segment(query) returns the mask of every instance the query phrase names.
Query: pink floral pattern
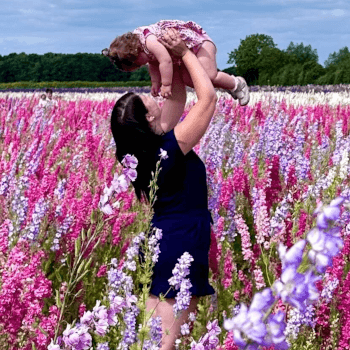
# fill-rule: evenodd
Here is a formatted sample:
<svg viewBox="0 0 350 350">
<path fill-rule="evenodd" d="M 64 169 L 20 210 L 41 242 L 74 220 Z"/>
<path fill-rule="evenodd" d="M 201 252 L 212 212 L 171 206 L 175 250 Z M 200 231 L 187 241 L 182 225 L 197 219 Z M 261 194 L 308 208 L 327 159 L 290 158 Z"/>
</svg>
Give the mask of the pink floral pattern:
<svg viewBox="0 0 350 350">
<path fill-rule="evenodd" d="M 149 51 L 146 46 L 146 38 L 150 35 L 154 35 L 158 38 L 162 37 L 162 32 L 170 28 L 173 28 L 177 30 L 188 48 L 193 50 L 194 53 L 197 54 L 203 42 L 207 40 L 213 42 L 204 29 L 196 23 L 192 21 L 185 22 L 180 20 L 163 20 L 153 24 L 136 28 L 133 33 L 139 35 L 142 49 L 147 55 L 151 61 L 156 60 L 155 56 L 151 53 Z M 177 57 L 175 57 L 170 54 L 173 60 L 173 62 L 180 65 L 182 60 Z"/>
</svg>

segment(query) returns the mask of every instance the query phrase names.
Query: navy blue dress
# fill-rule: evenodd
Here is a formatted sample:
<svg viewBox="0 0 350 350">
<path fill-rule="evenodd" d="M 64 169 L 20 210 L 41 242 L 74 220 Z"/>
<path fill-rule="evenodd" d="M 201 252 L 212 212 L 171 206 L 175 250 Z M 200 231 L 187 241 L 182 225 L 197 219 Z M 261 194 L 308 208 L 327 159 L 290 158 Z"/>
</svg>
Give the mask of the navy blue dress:
<svg viewBox="0 0 350 350">
<path fill-rule="evenodd" d="M 179 146 L 174 134 L 174 129 L 163 135 L 161 148 L 167 152 L 168 158 L 161 161 L 161 169 L 157 181 L 159 188 L 157 192 L 157 199 L 154 205 L 155 214 L 152 220 L 152 226 L 162 229 L 163 236 L 159 243 L 161 252 L 153 271 L 151 294 L 158 296 L 161 292 L 164 296 L 169 288 L 168 279 L 172 277 L 172 271 L 181 256 L 186 251 L 195 259 L 191 264 L 189 277 L 192 285 L 190 291 L 192 295 L 199 296 L 214 294 L 214 290 L 208 280 L 208 256 L 210 244 L 210 225 L 212 221 L 211 215 L 208 209 L 208 198 L 205 165 L 193 150 L 184 155 Z M 174 298 L 178 292 L 171 289 L 165 298 Z M 160 149 L 155 156 L 155 161 L 159 160 Z"/>
</svg>

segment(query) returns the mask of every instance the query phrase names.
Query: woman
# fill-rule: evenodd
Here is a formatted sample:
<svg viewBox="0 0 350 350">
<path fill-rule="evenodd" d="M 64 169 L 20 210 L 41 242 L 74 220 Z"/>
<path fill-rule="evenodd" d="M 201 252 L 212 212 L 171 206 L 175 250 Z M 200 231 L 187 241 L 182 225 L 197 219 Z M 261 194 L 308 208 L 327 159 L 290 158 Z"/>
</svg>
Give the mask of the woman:
<svg viewBox="0 0 350 350">
<path fill-rule="evenodd" d="M 208 209 L 207 190 L 205 166 L 192 149 L 205 133 L 214 113 L 217 99 L 213 84 L 195 55 L 187 48 L 176 30 L 170 28 L 160 41 L 171 52 L 181 58 L 191 77 L 199 100 L 191 109 L 183 122 L 177 124 L 183 111 L 186 100 L 185 86 L 180 76 L 180 72 L 174 67 L 172 94 L 164 103 L 162 111 L 150 96 L 139 96 L 129 92 L 118 100 L 113 110 L 111 120 L 111 128 L 117 147 L 117 157 L 120 162 L 127 153 L 136 155 L 139 162 L 137 169 L 138 175 L 134 184 L 136 195 L 140 199 L 144 196 L 149 200 L 148 194 L 151 175 L 162 149 L 167 152 L 168 158 L 162 160 L 158 183 L 157 199 L 154 206 L 153 226 L 162 229 L 163 236 L 159 243 L 161 253 L 153 271 L 151 294 L 147 304 L 147 311 L 154 309 L 158 302 L 160 293 L 165 294 L 170 287 L 168 282 L 178 258 L 186 251 L 195 258 L 191 265 L 189 277 L 192 285 L 191 291 L 192 295 L 189 309 L 183 312 L 179 318 L 174 318 L 172 307 L 175 302 L 176 292 L 172 290 L 166 296 L 166 301 L 160 302 L 153 315 L 162 317 L 163 339 L 161 350 L 173 349 L 175 340 L 180 335 L 180 326 L 187 320 L 188 314 L 196 309 L 198 297 L 213 294 L 214 290 L 208 282 L 208 254 L 210 242 L 210 227 L 211 217 Z M 170 334 L 166 335 L 166 329 L 170 330 Z"/>
</svg>

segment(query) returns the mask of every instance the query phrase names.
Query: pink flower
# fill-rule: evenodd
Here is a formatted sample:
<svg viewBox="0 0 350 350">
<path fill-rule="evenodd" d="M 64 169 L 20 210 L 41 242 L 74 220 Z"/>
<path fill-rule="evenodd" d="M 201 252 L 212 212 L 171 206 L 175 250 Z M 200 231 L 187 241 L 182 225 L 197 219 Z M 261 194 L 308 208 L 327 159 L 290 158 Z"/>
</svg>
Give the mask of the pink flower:
<svg viewBox="0 0 350 350">
<path fill-rule="evenodd" d="M 242 247 L 243 259 L 247 261 L 253 258 L 253 253 L 250 247 L 252 246 L 250 239 L 250 234 L 247 226 L 244 220 L 240 214 L 235 214 L 234 219 L 238 231 L 241 236 Z"/>
<path fill-rule="evenodd" d="M 264 279 L 263 274 L 259 266 L 256 266 L 254 270 L 254 276 L 256 287 L 258 290 L 266 286 Z"/>
<path fill-rule="evenodd" d="M 97 273 L 97 277 L 101 277 L 106 275 L 107 270 L 107 266 L 105 265 L 101 265 L 98 272 Z"/>
</svg>

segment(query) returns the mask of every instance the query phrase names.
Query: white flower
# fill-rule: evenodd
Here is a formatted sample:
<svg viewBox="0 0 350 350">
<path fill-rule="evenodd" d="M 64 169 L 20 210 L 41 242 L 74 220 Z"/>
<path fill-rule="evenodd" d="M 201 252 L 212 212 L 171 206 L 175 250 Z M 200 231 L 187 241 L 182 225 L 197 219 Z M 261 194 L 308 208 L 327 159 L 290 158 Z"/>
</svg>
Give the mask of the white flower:
<svg viewBox="0 0 350 350">
<path fill-rule="evenodd" d="M 159 155 L 161 158 L 162 159 L 167 159 L 168 158 L 167 151 L 162 149 L 163 148 L 160 148 L 161 152 Z"/>
<path fill-rule="evenodd" d="M 111 215 L 113 212 L 113 211 L 112 207 L 108 204 L 104 206 L 101 209 L 101 211 L 107 215 Z"/>
</svg>

